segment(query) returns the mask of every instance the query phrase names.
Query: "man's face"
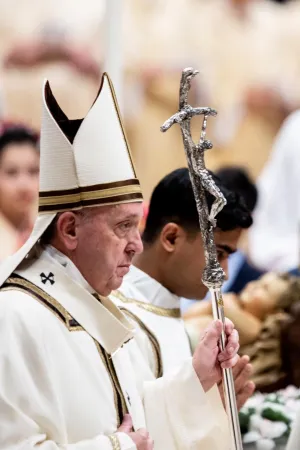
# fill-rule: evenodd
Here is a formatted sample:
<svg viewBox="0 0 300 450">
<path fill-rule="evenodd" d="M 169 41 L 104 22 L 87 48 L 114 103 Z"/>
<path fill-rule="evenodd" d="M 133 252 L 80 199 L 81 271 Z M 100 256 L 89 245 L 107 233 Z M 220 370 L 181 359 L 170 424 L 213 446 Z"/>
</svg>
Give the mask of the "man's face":
<svg viewBox="0 0 300 450">
<path fill-rule="evenodd" d="M 168 267 L 169 274 L 168 279 L 172 279 L 172 286 L 169 287 L 172 292 L 181 297 L 200 300 L 204 298 L 207 292 L 207 288 L 203 284 L 201 279 L 205 264 L 204 252 L 201 234 L 200 232 L 193 236 L 191 236 L 184 232 L 180 239 L 177 240 L 175 251 L 170 257 L 170 263 Z M 237 248 L 237 244 L 242 230 L 239 228 L 232 231 L 223 232 L 225 231 L 216 230 L 214 234 L 218 256 L 218 260 L 227 276 L 228 266 L 228 259 L 229 255 L 235 252 Z"/>
<path fill-rule="evenodd" d="M 120 287 L 124 276 L 128 273 L 133 256 L 141 252 L 143 248 L 138 227 L 142 216 L 142 203 L 129 203 L 120 205 L 95 208 L 91 210 L 87 217 L 83 217 L 77 226 L 77 234 L 78 238 L 76 248 L 73 254 L 73 260 L 89 284 L 100 294 L 104 296 L 109 295 L 111 291 Z"/>
<path fill-rule="evenodd" d="M 0 208 L 2 213 L 13 222 L 16 218 L 19 221 L 27 217 L 32 212 L 31 209 L 37 200 L 38 196 L 39 170 L 39 156 L 35 147 L 31 144 L 27 143 L 21 144 L 10 144 L 3 149 L 0 160 Z"/>
</svg>

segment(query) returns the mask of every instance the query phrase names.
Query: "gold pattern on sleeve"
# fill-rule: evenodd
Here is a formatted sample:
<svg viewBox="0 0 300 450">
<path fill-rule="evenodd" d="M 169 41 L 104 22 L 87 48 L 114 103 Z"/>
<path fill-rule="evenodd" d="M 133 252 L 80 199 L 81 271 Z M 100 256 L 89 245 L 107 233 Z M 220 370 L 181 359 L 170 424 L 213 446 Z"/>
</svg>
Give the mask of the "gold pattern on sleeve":
<svg viewBox="0 0 300 450">
<path fill-rule="evenodd" d="M 109 436 L 108 437 L 112 446 L 112 449 L 115 450 L 121 450 L 120 442 L 119 441 L 118 437 L 114 434 Z"/>
</svg>

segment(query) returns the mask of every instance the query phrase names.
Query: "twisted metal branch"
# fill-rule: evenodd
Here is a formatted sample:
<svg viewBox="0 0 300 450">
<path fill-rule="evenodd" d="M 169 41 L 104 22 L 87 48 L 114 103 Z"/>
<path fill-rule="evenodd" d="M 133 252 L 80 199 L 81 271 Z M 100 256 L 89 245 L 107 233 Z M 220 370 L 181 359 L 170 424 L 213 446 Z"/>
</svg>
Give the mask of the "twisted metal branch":
<svg viewBox="0 0 300 450">
<path fill-rule="evenodd" d="M 180 84 L 179 105 L 179 111 L 169 118 L 161 127 L 161 131 L 165 132 L 176 123 L 180 125 L 189 171 L 194 193 L 199 219 L 200 228 L 202 235 L 204 247 L 206 264 L 202 279 L 204 284 L 209 288 L 220 288 L 225 278 L 225 275 L 218 261 L 214 239 L 213 230 L 216 225 L 216 216 L 226 204 L 226 200 L 222 193 L 215 183 L 211 175 L 205 166 L 204 153 L 213 147 L 212 141 L 206 140 L 206 134 L 207 120 L 209 116 L 216 116 L 217 112 L 213 109 L 208 107 L 193 107 L 188 104 L 188 95 L 191 85 L 191 80 L 199 73 L 191 68 L 187 68 L 183 70 Z M 199 142 L 194 143 L 191 132 L 191 119 L 199 114 L 204 116 Z M 214 197 L 214 201 L 210 211 L 208 209 L 205 192 L 209 192 Z"/>
</svg>

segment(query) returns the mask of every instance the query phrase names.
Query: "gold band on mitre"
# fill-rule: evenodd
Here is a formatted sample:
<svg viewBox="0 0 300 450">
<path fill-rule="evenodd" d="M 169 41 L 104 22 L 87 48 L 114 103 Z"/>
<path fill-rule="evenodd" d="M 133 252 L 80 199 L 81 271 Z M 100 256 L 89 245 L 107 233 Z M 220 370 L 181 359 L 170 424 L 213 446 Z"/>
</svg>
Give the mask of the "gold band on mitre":
<svg viewBox="0 0 300 450">
<path fill-rule="evenodd" d="M 135 178 L 134 179 L 107 183 L 56 191 L 43 191 L 39 193 L 39 213 L 54 213 L 90 207 L 125 203 L 136 202 L 141 202 L 143 198 L 139 180 Z"/>
</svg>

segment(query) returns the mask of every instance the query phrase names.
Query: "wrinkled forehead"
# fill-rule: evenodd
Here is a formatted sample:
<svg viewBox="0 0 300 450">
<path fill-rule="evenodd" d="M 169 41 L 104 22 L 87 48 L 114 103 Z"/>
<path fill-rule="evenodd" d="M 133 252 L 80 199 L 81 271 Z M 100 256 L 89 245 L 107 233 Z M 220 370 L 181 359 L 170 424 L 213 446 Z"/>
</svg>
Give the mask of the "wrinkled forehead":
<svg viewBox="0 0 300 450">
<path fill-rule="evenodd" d="M 135 202 L 131 203 L 126 203 L 114 205 L 109 205 L 92 208 L 95 214 L 102 216 L 108 216 L 114 219 L 119 220 L 125 220 L 131 218 L 141 219 L 143 214 L 143 206 L 142 202 Z"/>
</svg>

